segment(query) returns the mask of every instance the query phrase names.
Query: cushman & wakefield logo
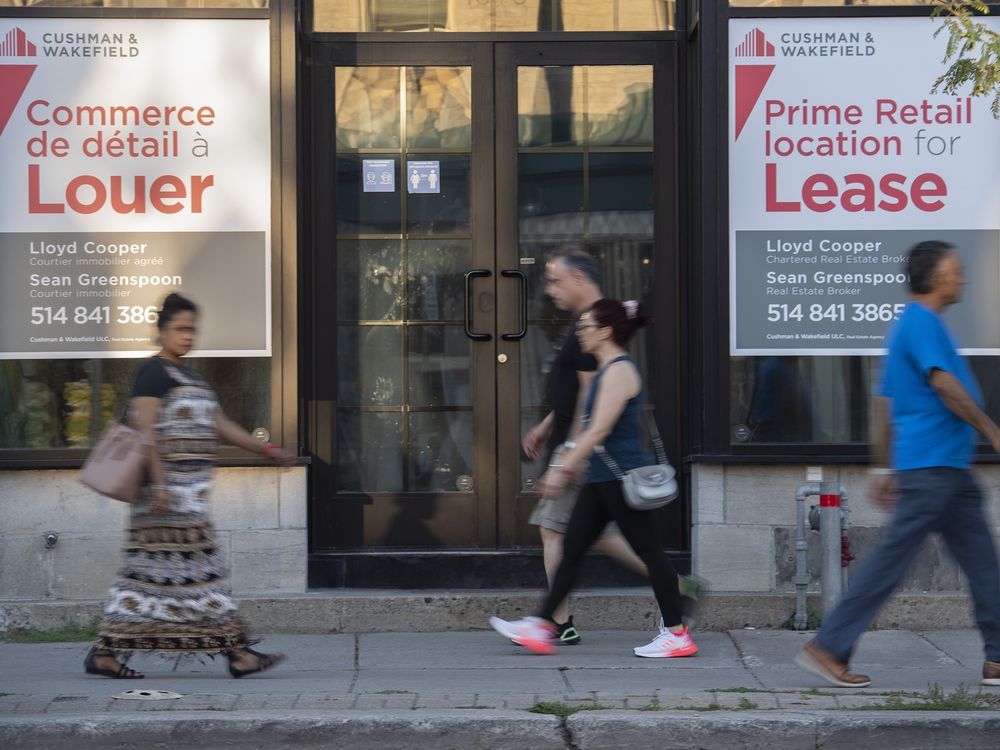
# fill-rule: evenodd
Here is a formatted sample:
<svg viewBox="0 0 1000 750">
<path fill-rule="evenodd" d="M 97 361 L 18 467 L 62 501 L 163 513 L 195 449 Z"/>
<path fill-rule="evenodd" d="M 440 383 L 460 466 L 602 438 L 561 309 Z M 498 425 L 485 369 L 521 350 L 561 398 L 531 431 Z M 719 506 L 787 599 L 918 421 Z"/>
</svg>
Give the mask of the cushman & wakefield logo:
<svg viewBox="0 0 1000 750">
<path fill-rule="evenodd" d="M 735 101 L 734 105 L 735 125 L 735 139 L 738 139 L 747 121 L 762 93 L 775 67 L 774 63 L 735 64 Z M 763 31 L 757 27 L 748 32 L 742 41 L 736 47 L 734 53 L 736 57 L 774 57 L 776 53 L 774 44 L 768 41 Z"/>
<path fill-rule="evenodd" d="M 28 40 L 27 36 L 23 30 L 15 26 L 7 32 L 0 41 L 0 57 L 33 57 L 37 55 L 37 49 L 35 44 Z"/>
<path fill-rule="evenodd" d="M 746 35 L 744 39 L 737 47 L 734 54 L 738 57 L 775 56 L 775 46 L 767 40 L 762 30 L 758 28 L 754 28 Z"/>
<path fill-rule="evenodd" d="M 0 63 L 0 134 L 1 136 L 25 90 L 37 66 L 33 64 L 19 63 Z M 37 47 L 19 27 L 14 26 L 4 32 L 0 31 L 0 58 L 28 58 L 37 56 Z"/>
</svg>

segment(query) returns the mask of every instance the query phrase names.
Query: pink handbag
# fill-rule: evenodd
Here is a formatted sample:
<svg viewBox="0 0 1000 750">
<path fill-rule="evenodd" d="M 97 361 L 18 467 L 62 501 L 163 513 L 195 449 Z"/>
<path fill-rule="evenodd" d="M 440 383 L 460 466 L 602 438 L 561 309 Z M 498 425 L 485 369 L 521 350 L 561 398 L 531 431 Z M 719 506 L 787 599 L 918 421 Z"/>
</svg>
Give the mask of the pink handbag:
<svg viewBox="0 0 1000 750">
<path fill-rule="evenodd" d="M 85 485 L 106 496 L 128 503 L 137 503 L 148 459 L 148 442 L 139 431 L 121 421 L 115 420 L 110 423 L 100 441 L 95 445 L 83 466 L 79 479 Z"/>
</svg>

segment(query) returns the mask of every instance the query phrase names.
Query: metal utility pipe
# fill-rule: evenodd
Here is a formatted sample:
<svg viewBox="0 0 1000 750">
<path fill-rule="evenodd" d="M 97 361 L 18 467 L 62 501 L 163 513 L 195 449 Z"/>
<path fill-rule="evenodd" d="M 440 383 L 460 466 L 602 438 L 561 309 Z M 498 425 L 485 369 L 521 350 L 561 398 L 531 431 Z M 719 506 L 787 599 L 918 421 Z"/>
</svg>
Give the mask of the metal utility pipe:
<svg viewBox="0 0 1000 750">
<path fill-rule="evenodd" d="M 823 485 L 820 494 L 820 533 L 822 545 L 821 587 L 822 601 L 822 609 L 824 618 L 828 616 L 841 598 L 843 574 L 841 548 L 842 513 L 840 487 L 831 483 Z"/>
<path fill-rule="evenodd" d="M 849 528 L 849 516 L 850 512 L 848 492 L 841 484 L 838 489 L 839 490 L 841 509 L 841 525 L 840 523 L 841 536 L 846 538 Z M 842 593 L 847 590 L 849 581 L 848 576 L 848 563 L 853 557 L 844 558 L 847 551 L 842 542 L 841 549 L 841 589 Z"/>
<path fill-rule="evenodd" d="M 799 487 L 796 494 L 796 513 L 797 533 L 795 542 L 796 558 L 796 570 L 793 580 L 796 590 L 795 629 L 800 631 L 807 629 L 807 591 L 810 580 L 808 569 L 808 549 L 806 499 L 810 496 L 820 494 L 820 487 L 816 484 L 807 484 Z"/>
</svg>

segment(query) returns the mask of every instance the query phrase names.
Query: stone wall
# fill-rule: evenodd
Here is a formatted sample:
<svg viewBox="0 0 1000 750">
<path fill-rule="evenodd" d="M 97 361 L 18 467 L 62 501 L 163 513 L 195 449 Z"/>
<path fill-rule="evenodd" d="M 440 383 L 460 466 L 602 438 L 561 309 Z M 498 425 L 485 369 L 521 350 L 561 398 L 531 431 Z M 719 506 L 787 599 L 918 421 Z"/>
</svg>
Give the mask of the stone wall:
<svg viewBox="0 0 1000 750">
<path fill-rule="evenodd" d="M 103 599 L 120 563 L 128 506 L 101 496 L 78 483 L 76 470 L 28 470 L 24 471 L 0 471 L 0 599 L 39 599 L 90 600 Z M 210 503 L 221 549 L 232 568 L 232 586 L 236 595 L 302 593 L 306 588 L 307 539 L 306 530 L 307 508 L 306 468 L 279 469 L 275 468 L 220 468 Z M 45 537 L 48 531 L 58 532 L 59 540 L 53 548 L 46 550 Z"/>
<path fill-rule="evenodd" d="M 714 590 L 732 592 L 793 592 L 796 488 L 806 483 L 804 466 L 728 465 L 696 464 L 691 470 L 692 512 L 692 555 L 694 572 L 709 580 Z M 856 558 L 848 572 L 855 569 L 880 538 L 890 515 L 874 507 L 866 497 L 867 466 L 824 466 L 824 480 L 841 483 L 849 494 L 850 543 Z M 900 588 L 904 591 L 950 592 L 964 589 L 964 580 L 939 538 L 931 537 Z M 995 536 L 1000 542 L 1000 466 L 982 466 L 975 470 L 986 495 L 986 514 Z M 810 591 L 818 591 L 821 554 L 818 532 L 809 532 L 809 569 L 812 579 Z M 818 497 L 807 499 L 807 505 L 818 504 Z"/>
</svg>

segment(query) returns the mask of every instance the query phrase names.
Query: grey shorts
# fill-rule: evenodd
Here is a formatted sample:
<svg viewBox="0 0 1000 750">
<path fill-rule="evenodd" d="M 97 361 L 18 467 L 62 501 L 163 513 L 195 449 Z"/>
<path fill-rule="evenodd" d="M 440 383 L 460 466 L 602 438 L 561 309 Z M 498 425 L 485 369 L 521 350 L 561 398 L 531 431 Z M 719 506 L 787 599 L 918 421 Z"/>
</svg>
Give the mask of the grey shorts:
<svg viewBox="0 0 1000 750">
<path fill-rule="evenodd" d="M 543 498 L 538 501 L 528 520 L 529 524 L 546 528 L 565 536 L 571 514 L 576 502 L 580 488 L 570 488 L 560 493 L 559 498 Z M 616 524 L 612 522 L 605 527 L 600 538 L 618 535 L 621 533 Z"/>
</svg>

